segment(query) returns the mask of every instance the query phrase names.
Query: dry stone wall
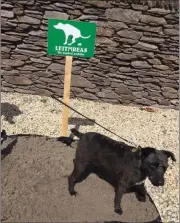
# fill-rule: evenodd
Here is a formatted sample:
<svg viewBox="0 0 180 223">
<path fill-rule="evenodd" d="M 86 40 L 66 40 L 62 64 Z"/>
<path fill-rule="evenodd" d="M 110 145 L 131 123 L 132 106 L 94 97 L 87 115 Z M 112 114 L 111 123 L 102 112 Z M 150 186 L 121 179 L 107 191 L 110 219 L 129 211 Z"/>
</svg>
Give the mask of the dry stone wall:
<svg viewBox="0 0 180 223">
<path fill-rule="evenodd" d="M 179 42 L 178 30 L 179 16 L 177 12 L 172 12 L 161 9 L 153 8 L 136 4 L 123 3 L 120 1 L 68 0 L 64 1 L 52 0 L 2 0 L 1 20 L 2 24 L 1 44 L 2 70 L 1 69 L 3 91 L 45 95 L 49 96 L 54 95 L 63 96 L 64 66 L 64 57 L 47 56 L 47 18 L 73 19 L 84 21 L 91 21 L 97 23 L 97 33 L 95 57 L 90 59 L 80 59 L 74 58 L 73 63 L 71 91 L 71 97 L 83 98 L 93 100 L 99 100 L 114 103 L 141 105 L 155 105 L 169 107 L 178 109 L 179 100 L 178 96 L 179 76 L 179 64 L 178 60 Z"/>
</svg>

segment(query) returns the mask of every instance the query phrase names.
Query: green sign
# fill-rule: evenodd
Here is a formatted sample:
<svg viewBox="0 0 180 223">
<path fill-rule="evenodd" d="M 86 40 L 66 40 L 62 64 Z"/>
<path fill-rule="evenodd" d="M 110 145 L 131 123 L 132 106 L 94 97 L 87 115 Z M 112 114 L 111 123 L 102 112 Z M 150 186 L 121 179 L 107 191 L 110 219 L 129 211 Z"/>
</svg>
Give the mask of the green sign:
<svg viewBox="0 0 180 223">
<path fill-rule="evenodd" d="M 48 54 L 51 55 L 68 56 L 81 57 L 85 57 L 89 58 L 94 56 L 95 41 L 96 35 L 96 25 L 95 23 L 83 22 L 67 20 L 52 19 L 48 19 Z"/>
</svg>

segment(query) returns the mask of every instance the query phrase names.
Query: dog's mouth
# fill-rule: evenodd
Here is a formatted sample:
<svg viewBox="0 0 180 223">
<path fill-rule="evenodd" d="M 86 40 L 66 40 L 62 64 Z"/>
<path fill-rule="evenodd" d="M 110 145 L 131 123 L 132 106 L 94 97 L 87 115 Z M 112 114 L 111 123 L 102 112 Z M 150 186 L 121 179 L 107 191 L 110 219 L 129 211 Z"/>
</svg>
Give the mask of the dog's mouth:
<svg viewBox="0 0 180 223">
<path fill-rule="evenodd" d="M 152 179 L 154 178 L 149 177 L 149 179 L 153 185 L 157 187 L 162 186 L 164 186 L 164 180 L 156 181 Z"/>
</svg>

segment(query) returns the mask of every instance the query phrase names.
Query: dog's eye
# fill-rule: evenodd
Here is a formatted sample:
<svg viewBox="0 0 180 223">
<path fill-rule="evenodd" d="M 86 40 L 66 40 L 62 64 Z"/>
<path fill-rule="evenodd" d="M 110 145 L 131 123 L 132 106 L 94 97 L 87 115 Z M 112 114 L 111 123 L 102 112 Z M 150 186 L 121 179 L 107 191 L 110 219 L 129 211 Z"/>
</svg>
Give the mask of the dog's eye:
<svg viewBox="0 0 180 223">
<path fill-rule="evenodd" d="M 153 166 L 151 163 L 150 168 L 154 169 L 155 168 L 157 167 L 153 164 Z"/>
</svg>

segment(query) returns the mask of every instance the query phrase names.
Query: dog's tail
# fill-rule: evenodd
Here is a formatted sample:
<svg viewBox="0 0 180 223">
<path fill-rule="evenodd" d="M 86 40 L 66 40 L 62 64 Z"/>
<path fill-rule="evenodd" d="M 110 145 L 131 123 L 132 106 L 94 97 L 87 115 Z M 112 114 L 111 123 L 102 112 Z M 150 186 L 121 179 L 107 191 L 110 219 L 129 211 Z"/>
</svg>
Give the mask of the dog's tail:
<svg viewBox="0 0 180 223">
<path fill-rule="evenodd" d="M 86 36 L 82 36 L 81 34 L 81 38 L 86 39 L 90 38 L 91 36 L 92 35 Z"/>
<path fill-rule="evenodd" d="M 76 136 L 79 138 L 81 138 L 83 135 L 84 134 L 80 132 L 74 128 L 70 130 L 72 131 L 71 132 Z"/>
</svg>

